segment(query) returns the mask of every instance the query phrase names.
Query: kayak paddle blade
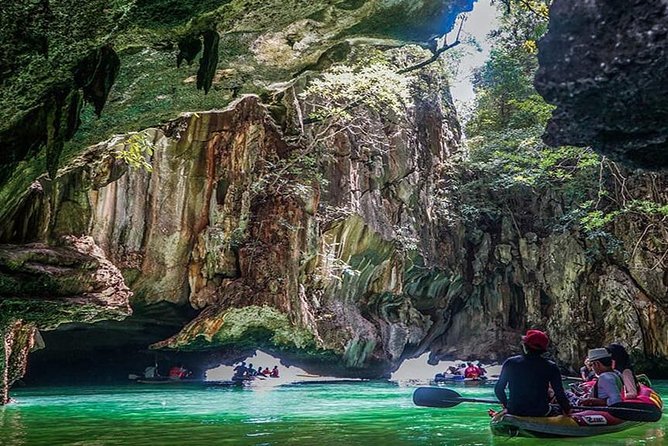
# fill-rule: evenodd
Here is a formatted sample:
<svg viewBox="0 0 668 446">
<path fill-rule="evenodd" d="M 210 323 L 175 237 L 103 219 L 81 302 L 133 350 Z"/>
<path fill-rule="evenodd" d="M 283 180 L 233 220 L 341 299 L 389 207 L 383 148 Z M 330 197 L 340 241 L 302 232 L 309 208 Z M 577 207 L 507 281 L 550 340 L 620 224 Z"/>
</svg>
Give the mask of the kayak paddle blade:
<svg viewBox="0 0 668 446">
<path fill-rule="evenodd" d="M 457 393 L 448 389 L 427 387 L 419 387 L 413 394 L 413 401 L 415 405 L 424 407 L 447 408 L 456 406 L 461 402 L 460 400 L 461 396 Z"/>
</svg>

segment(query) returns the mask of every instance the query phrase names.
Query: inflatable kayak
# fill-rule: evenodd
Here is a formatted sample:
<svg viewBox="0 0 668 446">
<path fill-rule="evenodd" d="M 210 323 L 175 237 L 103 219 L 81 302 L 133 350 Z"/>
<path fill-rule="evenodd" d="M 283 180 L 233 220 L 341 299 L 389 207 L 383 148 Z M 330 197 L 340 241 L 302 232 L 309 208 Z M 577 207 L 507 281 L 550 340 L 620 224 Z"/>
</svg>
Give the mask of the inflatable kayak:
<svg viewBox="0 0 668 446">
<path fill-rule="evenodd" d="M 524 417 L 505 414 L 501 412 L 494 414 L 490 424 L 493 435 L 531 437 L 584 437 L 612 433 L 621 431 L 644 424 L 649 421 L 658 421 L 662 416 L 663 403 L 659 395 L 650 388 L 641 384 L 639 394 L 635 399 L 625 399 L 622 403 L 612 406 L 605 411 L 595 410 L 587 410 L 573 413 L 567 416 L 563 415 L 550 417 Z"/>
<path fill-rule="evenodd" d="M 454 384 L 477 385 L 483 384 L 487 383 L 492 384 L 496 382 L 496 380 L 490 380 L 486 377 L 480 378 L 464 378 L 463 376 L 445 377 L 439 374 L 430 382 L 435 385 L 442 384 L 447 384 L 449 385 Z"/>
<path fill-rule="evenodd" d="M 492 418 L 490 425 L 493 435 L 516 437 L 585 437 L 618 432 L 644 424 L 643 422 L 622 420 L 614 417 L 607 412 L 593 411 L 582 411 L 569 416 L 539 417 L 523 417 L 500 413 Z"/>
</svg>

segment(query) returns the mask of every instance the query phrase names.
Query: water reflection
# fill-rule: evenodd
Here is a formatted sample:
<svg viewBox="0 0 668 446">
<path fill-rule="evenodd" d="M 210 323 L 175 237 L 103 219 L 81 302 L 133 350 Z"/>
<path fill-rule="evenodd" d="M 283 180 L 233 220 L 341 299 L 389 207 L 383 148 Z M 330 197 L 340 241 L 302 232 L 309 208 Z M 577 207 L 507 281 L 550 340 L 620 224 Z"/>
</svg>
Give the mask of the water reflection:
<svg viewBox="0 0 668 446">
<path fill-rule="evenodd" d="M 22 422 L 21 412 L 14 407 L 10 406 L 0 406 L 0 432 L 2 435 L 0 438 L 0 443 L 21 446 L 26 444 L 26 432 L 24 424 Z"/>
</svg>

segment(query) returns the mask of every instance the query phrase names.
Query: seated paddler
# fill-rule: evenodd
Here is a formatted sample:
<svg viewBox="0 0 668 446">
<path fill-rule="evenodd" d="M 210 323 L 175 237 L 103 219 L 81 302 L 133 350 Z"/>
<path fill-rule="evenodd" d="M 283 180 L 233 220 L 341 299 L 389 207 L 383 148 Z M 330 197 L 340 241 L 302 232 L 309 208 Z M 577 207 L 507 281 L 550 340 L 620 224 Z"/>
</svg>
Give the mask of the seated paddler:
<svg viewBox="0 0 668 446">
<path fill-rule="evenodd" d="M 560 371 L 555 363 L 543 357 L 547 350 L 549 339 L 546 334 L 538 330 L 528 330 L 521 343 L 523 354 L 508 358 L 503 365 L 498 381 L 495 386 L 495 394 L 508 413 L 513 415 L 538 417 L 556 415 L 560 411 L 550 406 L 548 390 L 551 386 L 559 406 L 564 414 L 570 414 L 571 407 L 563 388 Z M 509 395 L 506 394 L 506 386 L 509 390 Z"/>
<path fill-rule="evenodd" d="M 597 348 L 589 350 L 588 358 L 598 379 L 591 392 L 588 398 L 581 399 L 579 404 L 585 406 L 610 406 L 622 401 L 622 396 L 623 382 L 620 374 L 613 369 L 613 361 L 612 356 L 606 348 Z"/>
</svg>

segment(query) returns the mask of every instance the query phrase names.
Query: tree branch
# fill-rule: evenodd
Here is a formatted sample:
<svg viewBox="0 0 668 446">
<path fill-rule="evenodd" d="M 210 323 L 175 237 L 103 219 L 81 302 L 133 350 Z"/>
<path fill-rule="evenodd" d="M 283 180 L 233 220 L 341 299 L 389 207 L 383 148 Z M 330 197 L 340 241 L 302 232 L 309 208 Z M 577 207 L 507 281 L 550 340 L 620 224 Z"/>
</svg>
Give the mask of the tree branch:
<svg viewBox="0 0 668 446">
<path fill-rule="evenodd" d="M 399 74 L 403 74 L 417 70 L 422 68 L 438 60 L 441 54 L 450 49 L 460 44 L 461 43 L 460 38 L 463 26 L 467 19 L 466 15 L 461 17 L 460 24 L 455 40 L 452 44 L 446 45 L 439 49 L 432 50 L 432 57 L 424 61 L 409 67 L 401 69 L 396 72 Z"/>
</svg>

